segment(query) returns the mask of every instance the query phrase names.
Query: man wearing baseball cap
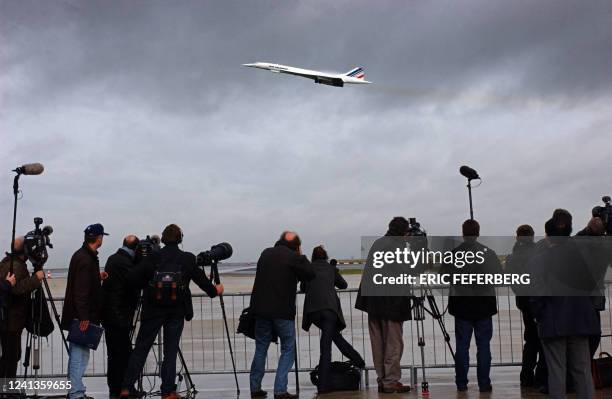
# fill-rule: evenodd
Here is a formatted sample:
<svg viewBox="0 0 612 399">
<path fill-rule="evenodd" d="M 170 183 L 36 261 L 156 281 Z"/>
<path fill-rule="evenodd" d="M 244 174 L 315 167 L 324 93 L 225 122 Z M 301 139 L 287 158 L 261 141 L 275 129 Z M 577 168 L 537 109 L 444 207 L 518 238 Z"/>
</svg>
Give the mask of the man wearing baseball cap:
<svg viewBox="0 0 612 399">
<path fill-rule="evenodd" d="M 84 231 L 84 242 L 81 248 L 76 251 L 72 257 L 70 262 L 61 322 L 61 328 L 68 331 L 74 319 L 79 320 L 81 331 L 86 331 L 90 323 L 100 324 L 99 308 L 101 303 L 101 280 L 107 277 L 106 272 L 100 272 L 98 256 L 98 249 L 102 246 L 103 238 L 107 234 L 101 224 L 97 223 L 88 226 Z M 85 393 L 86 389 L 82 379 L 87 367 L 89 356 L 89 348 L 70 342 L 69 347 L 68 377 L 71 382 L 71 388 L 68 395 L 68 399 L 87 398 Z"/>
</svg>

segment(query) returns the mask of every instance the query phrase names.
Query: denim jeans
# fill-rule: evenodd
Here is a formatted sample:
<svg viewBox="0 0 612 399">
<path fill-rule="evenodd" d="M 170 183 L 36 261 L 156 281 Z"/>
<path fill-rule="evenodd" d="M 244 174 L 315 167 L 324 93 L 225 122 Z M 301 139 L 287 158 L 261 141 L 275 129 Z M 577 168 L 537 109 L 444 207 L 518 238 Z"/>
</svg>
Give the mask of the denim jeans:
<svg viewBox="0 0 612 399">
<path fill-rule="evenodd" d="M 294 320 L 256 318 L 255 333 L 256 346 L 250 373 L 250 389 L 252 393 L 261 390 L 261 383 L 265 373 L 266 360 L 268 349 L 274 332 L 280 338 L 281 346 L 281 355 L 279 359 L 275 378 L 274 389 L 274 394 L 279 394 L 287 392 L 288 374 L 294 362 L 295 350 L 295 324 Z"/>
<path fill-rule="evenodd" d="M 490 374 L 491 360 L 490 341 L 492 337 L 493 326 L 491 317 L 474 321 L 455 318 L 456 352 L 455 357 L 456 386 L 459 388 L 467 387 L 468 381 L 469 359 L 469 351 L 472 334 L 473 331 L 475 337 L 477 350 L 477 378 L 479 387 L 485 388 L 491 385 Z"/>
<path fill-rule="evenodd" d="M 83 376 L 87 368 L 90 352 L 89 348 L 69 342 L 69 349 L 68 372 L 68 378 L 71 384 L 71 388 L 68 395 L 69 399 L 73 399 L 80 398 L 85 396 L 86 388 L 83 382 Z"/>
<path fill-rule="evenodd" d="M 141 323 L 136 342 L 127 367 L 127 371 L 122 384 L 124 389 L 133 389 L 134 384 L 137 380 L 145 364 L 149 352 L 159 332 L 163 328 L 163 360 L 161 370 L 161 391 L 162 395 L 166 395 L 176 390 L 175 380 L 176 374 L 176 363 L 180 340 L 184 325 L 184 318 L 174 318 L 158 317 L 160 318 L 145 319 Z"/>
</svg>

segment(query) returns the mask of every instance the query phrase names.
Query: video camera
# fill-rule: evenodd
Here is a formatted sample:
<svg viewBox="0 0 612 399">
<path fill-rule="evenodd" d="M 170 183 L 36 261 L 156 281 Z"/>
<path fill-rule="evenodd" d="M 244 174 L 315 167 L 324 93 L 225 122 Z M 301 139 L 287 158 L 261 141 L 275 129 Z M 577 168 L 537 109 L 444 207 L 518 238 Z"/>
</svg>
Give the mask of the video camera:
<svg viewBox="0 0 612 399">
<path fill-rule="evenodd" d="M 606 235 L 612 235 L 612 213 L 611 196 L 603 196 L 602 201 L 604 202 L 604 206 L 595 206 L 592 211 L 592 216 L 600 218 L 604 225 Z"/>
<path fill-rule="evenodd" d="M 155 235 L 151 236 L 147 235 L 145 239 L 140 240 L 136 248 L 135 253 L 135 259 L 136 263 L 140 263 L 143 259 L 158 251 L 160 248 L 160 240 L 159 236 Z"/>
<path fill-rule="evenodd" d="M 49 236 L 53 233 L 53 229 L 50 225 L 44 226 L 41 230 L 40 226 L 43 222 L 42 217 L 35 217 L 34 219 L 35 229 L 27 233 L 24 238 L 24 249 L 25 253 L 36 269 L 41 269 L 48 259 L 47 247 L 53 248 L 52 244 Z"/>
<path fill-rule="evenodd" d="M 416 221 L 416 218 L 409 218 L 409 223 L 408 230 L 406 234 L 408 236 L 425 236 L 427 235 L 425 230 L 421 227 L 420 223 Z"/>
<path fill-rule="evenodd" d="M 222 260 L 227 259 L 231 257 L 233 253 L 233 249 L 229 243 L 224 242 L 212 246 L 210 250 L 201 252 L 197 255 L 196 260 L 196 264 L 201 267 L 205 266 L 209 266 Z"/>
</svg>

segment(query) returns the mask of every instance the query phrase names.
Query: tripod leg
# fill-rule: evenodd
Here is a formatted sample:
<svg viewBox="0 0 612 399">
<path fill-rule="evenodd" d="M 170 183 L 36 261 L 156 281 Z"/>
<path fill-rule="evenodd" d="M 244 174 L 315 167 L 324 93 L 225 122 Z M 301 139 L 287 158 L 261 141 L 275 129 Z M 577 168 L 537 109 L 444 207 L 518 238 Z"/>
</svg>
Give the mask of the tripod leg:
<svg viewBox="0 0 612 399">
<path fill-rule="evenodd" d="M 455 358 L 455 354 L 450 342 L 451 340 L 450 336 L 445 326 L 443 318 L 438 306 L 436 300 L 429 288 L 427 296 L 431 311 L 430 312 L 432 316 L 437 322 L 442 333 L 450 353 L 454 362 Z"/>
<path fill-rule="evenodd" d="M 69 349 L 66 337 L 64 331 L 60 326 L 61 322 L 60 317 L 54 302 L 46 277 L 43 277 L 43 284 L 47 297 L 47 299 L 51 305 L 55 320 L 59 328 L 63 343 L 67 353 L 69 352 Z"/>
<path fill-rule="evenodd" d="M 178 351 L 179 359 L 181 363 L 182 367 L 184 371 L 186 383 L 187 385 L 187 390 L 191 396 L 189 397 L 195 397 L 195 394 L 197 394 L 197 391 L 194 384 L 189 371 L 186 364 L 182 351 L 179 346 Z"/>
<path fill-rule="evenodd" d="M 32 340 L 32 334 L 28 331 L 26 338 L 26 346 L 24 354 L 24 362 L 23 360 L 24 372 L 23 379 L 27 381 L 28 374 L 28 370 L 30 363 L 31 346 Z"/>
<path fill-rule="evenodd" d="M 300 393 L 299 376 L 299 371 L 298 354 L 297 339 L 294 344 L 294 348 L 295 366 L 295 373 L 296 389 L 296 393 Z"/>
<path fill-rule="evenodd" d="M 419 336 L 418 340 L 418 344 L 420 347 L 421 357 L 422 379 L 421 388 L 423 396 L 429 395 L 428 382 L 426 378 L 425 363 L 425 342 L 424 335 L 425 337 L 424 324 L 424 319 L 420 319 L 422 320 L 417 321 L 417 335 Z"/>
<path fill-rule="evenodd" d="M 239 384 L 238 382 L 236 366 L 233 351 L 230 334 L 227 319 L 223 296 L 219 296 L 222 313 L 223 318 L 228 342 L 228 346 L 232 363 L 235 381 L 237 393 L 239 396 L 240 392 Z"/>
</svg>

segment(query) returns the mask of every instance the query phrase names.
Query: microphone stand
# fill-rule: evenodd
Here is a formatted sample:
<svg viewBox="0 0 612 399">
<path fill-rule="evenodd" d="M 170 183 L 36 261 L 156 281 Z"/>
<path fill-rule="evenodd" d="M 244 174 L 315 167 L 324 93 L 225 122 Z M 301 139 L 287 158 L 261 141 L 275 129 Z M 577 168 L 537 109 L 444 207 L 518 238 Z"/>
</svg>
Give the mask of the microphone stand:
<svg viewBox="0 0 612 399">
<path fill-rule="evenodd" d="M 470 220 L 474 220 L 473 211 L 472 194 L 471 179 L 468 178 L 468 182 L 467 184 L 469 200 L 470 216 Z"/>
<path fill-rule="evenodd" d="M 232 345 L 229 330 L 226 313 L 223 295 L 219 295 L 220 303 L 228 342 L 228 346 L 232 363 L 237 393 L 239 397 L 240 391 L 237 375 L 236 365 L 234 357 Z M 211 269 L 211 273 L 215 284 L 218 285 L 220 284 L 220 278 L 217 261 L 212 260 Z"/>
<path fill-rule="evenodd" d="M 14 202 L 13 216 L 12 225 L 11 250 L 11 256 L 15 251 L 15 247 L 14 249 L 15 244 L 16 230 L 16 222 L 17 210 L 19 187 L 19 179 L 22 173 L 18 170 L 16 170 L 17 174 L 14 178 L 13 186 Z M 13 275 L 14 267 L 14 261 L 12 255 L 10 258 L 10 265 L 9 272 Z"/>
</svg>

